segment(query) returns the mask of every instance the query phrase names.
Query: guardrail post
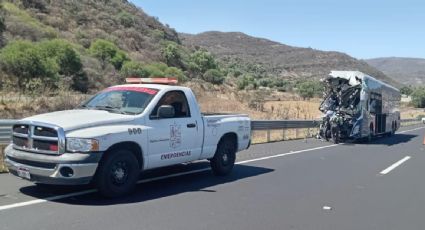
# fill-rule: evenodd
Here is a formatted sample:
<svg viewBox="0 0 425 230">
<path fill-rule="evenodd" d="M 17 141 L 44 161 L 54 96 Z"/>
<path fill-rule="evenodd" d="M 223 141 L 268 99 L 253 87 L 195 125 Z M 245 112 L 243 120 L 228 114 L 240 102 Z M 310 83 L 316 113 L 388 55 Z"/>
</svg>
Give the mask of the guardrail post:
<svg viewBox="0 0 425 230">
<path fill-rule="evenodd" d="M 282 140 L 285 140 L 286 133 L 286 129 L 283 129 L 282 132 Z"/>
<path fill-rule="evenodd" d="M 295 139 L 298 139 L 299 134 L 299 130 L 297 127 L 295 130 Z"/>
<path fill-rule="evenodd" d="M 271 130 L 267 130 L 267 142 L 270 142 L 271 140 L 271 132 L 270 134 Z"/>
</svg>

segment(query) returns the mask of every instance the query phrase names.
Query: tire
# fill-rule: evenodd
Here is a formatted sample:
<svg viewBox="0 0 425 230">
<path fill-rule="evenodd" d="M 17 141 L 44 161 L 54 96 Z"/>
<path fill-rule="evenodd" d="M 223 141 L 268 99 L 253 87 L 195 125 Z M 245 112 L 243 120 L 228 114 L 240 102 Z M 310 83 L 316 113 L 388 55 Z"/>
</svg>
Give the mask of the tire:
<svg viewBox="0 0 425 230">
<path fill-rule="evenodd" d="M 332 141 L 334 144 L 338 144 L 340 140 L 339 129 L 340 128 L 336 126 L 332 128 L 331 135 Z"/>
<path fill-rule="evenodd" d="M 110 152 L 101 162 L 95 177 L 95 184 L 99 191 L 101 195 L 106 197 L 111 198 L 122 196 L 130 193 L 135 187 L 139 174 L 139 170 L 140 170 L 137 158 L 135 157 L 133 153 L 127 150 L 115 150 L 117 151 Z"/>
<path fill-rule="evenodd" d="M 234 142 L 229 138 L 225 138 L 220 141 L 217 148 L 216 152 L 214 156 L 210 161 L 211 168 L 215 176 L 224 176 L 230 173 L 233 169 L 236 158 L 236 146 Z"/>
</svg>

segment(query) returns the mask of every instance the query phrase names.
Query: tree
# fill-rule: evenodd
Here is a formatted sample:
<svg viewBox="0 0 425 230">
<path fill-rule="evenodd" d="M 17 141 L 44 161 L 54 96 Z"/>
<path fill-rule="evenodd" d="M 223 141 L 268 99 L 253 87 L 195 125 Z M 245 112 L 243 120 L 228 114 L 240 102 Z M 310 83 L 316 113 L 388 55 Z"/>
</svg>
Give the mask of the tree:
<svg viewBox="0 0 425 230">
<path fill-rule="evenodd" d="M 60 68 L 59 74 L 67 76 L 73 76 L 80 73 L 82 70 L 82 65 L 79 53 L 73 48 L 72 44 L 65 40 L 57 39 L 53 39 L 55 40 L 45 41 L 39 44 L 41 54 L 46 58 L 50 57 L 55 59 Z"/>
<path fill-rule="evenodd" d="M 424 108 L 425 106 L 425 88 L 421 87 L 420 88 L 416 88 L 411 95 L 412 99 L 412 103 L 415 107 L 420 108 Z"/>
<path fill-rule="evenodd" d="M 204 73 L 203 78 L 206 81 L 215 84 L 221 84 L 223 83 L 225 78 L 224 77 L 220 70 L 214 69 L 209 69 Z"/>
<path fill-rule="evenodd" d="M 218 67 L 217 63 L 213 56 L 209 52 L 202 50 L 198 50 L 191 54 L 189 60 L 189 69 L 194 72 L 198 74 L 202 74 L 206 72 L 207 70 L 212 69 L 217 69 Z"/>
<path fill-rule="evenodd" d="M 297 90 L 299 95 L 305 99 L 313 98 L 315 96 L 321 95 L 320 94 L 322 90 L 322 87 L 320 82 L 308 81 L 305 82 L 303 82 L 297 85 Z"/>
<path fill-rule="evenodd" d="M 105 69 L 107 65 L 115 56 L 118 50 L 118 47 L 113 43 L 103 39 L 98 39 L 92 43 L 89 49 L 89 52 L 100 61 L 103 69 Z"/>
<path fill-rule="evenodd" d="M 125 62 L 122 67 L 120 72 L 123 77 L 149 77 L 149 73 L 145 70 L 143 65 L 140 63 L 132 61 L 128 61 L 130 62 Z"/>
<path fill-rule="evenodd" d="M 35 44 L 28 41 L 13 41 L 3 48 L 0 53 L 0 63 L 2 67 L 3 71 L 11 75 L 18 77 L 18 84 L 21 88 L 24 82 L 30 79 L 37 78 L 48 80 L 51 82 L 55 82 L 57 80 L 58 72 L 60 68 L 55 59 L 50 57 L 43 56 L 39 46 Z"/>
<path fill-rule="evenodd" d="M 167 44 L 161 51 L 163 57 L 166 61 L 167 65 L 172 66 L 181 66 L 181 55 L 180 50 L 177 44 L 173 42 L 171 42 Z"/>
</svg>

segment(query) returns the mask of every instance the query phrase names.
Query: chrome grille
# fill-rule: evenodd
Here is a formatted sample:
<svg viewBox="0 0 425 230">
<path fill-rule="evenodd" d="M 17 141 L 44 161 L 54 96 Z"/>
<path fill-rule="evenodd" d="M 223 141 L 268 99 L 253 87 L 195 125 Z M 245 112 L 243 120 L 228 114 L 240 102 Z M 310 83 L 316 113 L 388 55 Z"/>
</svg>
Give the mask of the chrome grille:
<svg viewBox="0 0 425 230">
<path fill-rule="evenodd" d="M 37 122 L 26 121 L 22 121 L 12 126 L 12 139 L 14 148 L 20 150 L 30 152 L 55 155 L 61 154 L 65 152 L 65 135 L 64 130 L 60 127 L 48 124 Z"/>
</svg>

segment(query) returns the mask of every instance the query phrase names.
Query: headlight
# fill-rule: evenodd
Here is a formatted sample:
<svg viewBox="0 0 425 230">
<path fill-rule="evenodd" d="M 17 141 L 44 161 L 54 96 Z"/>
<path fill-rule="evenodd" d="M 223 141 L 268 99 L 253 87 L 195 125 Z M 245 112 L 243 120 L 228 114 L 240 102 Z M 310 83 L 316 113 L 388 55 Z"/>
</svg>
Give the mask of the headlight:
<svg viewBox="0 0 425 230">
<path fill-rule="evenodd" d="M 72 152 L 86 152 L 99 151 L 99 141 L 95 139 L 90 139 L 72 138 L 68 138 L 66 139 L 67 151 Z"/>
</svg>

